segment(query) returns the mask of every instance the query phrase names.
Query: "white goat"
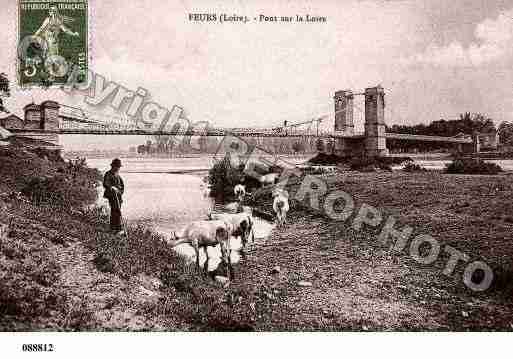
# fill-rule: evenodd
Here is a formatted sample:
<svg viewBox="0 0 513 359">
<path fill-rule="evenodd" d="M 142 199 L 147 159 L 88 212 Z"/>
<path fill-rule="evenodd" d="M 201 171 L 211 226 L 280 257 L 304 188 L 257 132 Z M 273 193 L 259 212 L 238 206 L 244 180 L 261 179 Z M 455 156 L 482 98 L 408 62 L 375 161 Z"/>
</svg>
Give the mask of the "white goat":
<svg viewBox="0 0 513 359">
<path fill-rule="evenodd" d="M 253 226 L 254 224 L 252 216 L 250 213 L 243 212 L 234 214 L 228 213 L 213 213 L 209 214 L 210 219 L 215 220 L 222 220 L 230 224 L 232 231 L 230 234 L 235 237 L 240 237 L 242 245 L 241 251 L 241 255 L 245 258 L 245 250 L 250 234 L 252 237 L 252 243 L 254 240 L 254 231 Z"/>
<path fill-rule="evenodd" d="M 284 190 L 277 190 L 273 192 L 274 201 L 273 199 L 273 209 L 276 214 L 278 227 L 281 227 L 286 221 L 286 217 L 290 207 L 289 208 L 288 192 Z"/>
<path fill-rule="evenodd" d="M 229 240 L 230 235 L 233 231 L 231 223 L 221 220 L 214 220 L 210 221 L 196 221 L 191 223 L 184 229 L 182 238 L 175 233 L 174 234 L 174 239 L 171 244 L 173 247 L 185 243 L 189 243 L 194 249 L 196 256 L 196 265 L 199 270 L 199 248 L 202 247 L 206 256 L 206 260 L 204 266 L 205 271 L 207 271 L 209 258 L 207 247 L 219 244 L 221 249 L 222 259 L 228 266 L 228 274 L 229 278 L 233 278 L 233 273 L 230 255 L 231 251 Z"/>
<path fill-rule="evenodd" d="M 244 185 L 240 184 L 237 184 L 234 188 L 234 193 L 240 203 L 242 202 L 246 194 L 246 190 Z"/>
<path fill-rule="evenodd" d="M 335 166 L 326 166 L 325 168 L 325 172 L 329 174 L 333 174 L 336 173 L 337 169 L 337 167 Z"/>
</svg>

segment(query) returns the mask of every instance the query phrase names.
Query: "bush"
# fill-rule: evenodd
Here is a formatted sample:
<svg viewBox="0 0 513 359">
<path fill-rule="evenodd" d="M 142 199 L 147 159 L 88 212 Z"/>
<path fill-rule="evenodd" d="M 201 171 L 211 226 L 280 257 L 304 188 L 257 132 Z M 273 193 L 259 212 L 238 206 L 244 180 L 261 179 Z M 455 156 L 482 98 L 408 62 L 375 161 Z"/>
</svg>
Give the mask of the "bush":
<svg viewBox="0 0 513 359">
<path fill-rule="evenodd" d="M 409 172 L 424 172 L 428 171 L 427 169 L 417 164 L 416 164 L 412 161 L 408 161 L 405 165 L 403 169 L 404 171 Z"/>
<path fill-rule="evenodd" d="M 26 185 L 22 188 L 21 192 L 33 202 L 38 205 L 46 203 L 62 207 L 70 208 L 75 207 L 82 207 L 83 205 L 92 203 L 96 200 L 97 194 L 96 189 L 96 183 L 92 184 L 86 185 L 80 181 L 74 180 L 64 175 L 57 175 L 55 176 L 43 176 L 29 177 L 26 181 Z"/>
<path fill-rule="evenodd" d="M 65 162 L 61 155 L 59 150 L 50 150 L 43 148 L 36 148 L 32 150 L 30 150 L 40 158 L 45 159 L 47 159 L 53 162 Z"/>
<path fill-rule="evenodd" d="M 453 160 L 449 165 L 448 163 L 446 166 L 445 172 L 451 174 L 497 174 L 503 170 L 499 165 L 490 162 L 486 162 L 479 158 L 476 159 L 472 158 L 461 158 Z"/>
<path fill-rule="evenodd" d="M 50 204 L 65 208 L 82 207 L 92 203 L 96 200 L 97 194 L 96 188 L 101 176 L 99 170 L 88 168 L 84 158 L 73 161 L 65 162 L 54 152 L 41 149 L 29 149 L 17 146 L 8 146 L 0 149 L 0 175 L 2 179 L 0 186 L 3 190 L 20 192 L 37 204 Z M 49 158 L 55 158 L 54 162 Z"/>
<path fill-rule="evenodd" d="M 342 163 L 350 161 L 350 159 L 332 154 L 318 153 L 316 156 L 307 161 L 308 164 L 317 165 L 337 165 L 338 163 Z"/>
<path fill-rule="evenodd" d="M 96 187 L 101 177 L 98 171 L 87 167 L 84 159 L 80 159 L 76 161 L 69 161 L 67 165 L 57 168 L 57 174 L 39 175 L 25 177 L 23 186 L 20 192 L 36 204 L 44 204 L 46 203 L 66 208 L 79 207 L 93 203 L 97 197 L 97 192 Z"/>
<path fill-rule="evenodd" d="M 230 156 L 227 154 L 223 159 L 214 163 L 213 167 L 209 170 L 208 181 L 210 188 L 210 196 L 218 199 L 223 200 L 231 194 L 233 193 L 233 189 L 236 184 L 239 183 L 243 176 L 243 168 L 235 168 L 230 161 Z"/>
<path fill-rule="evenodd" d="M 389 159 L 385 157 L 380 158 L 362 157 L 356 157 L 351 160 L 350 165 L 350 169 L 352 170 L 364 172 L 371 172 L 379 169 L 388 171 L 392 171 L 391 166 L 395 161 Z"/>
<path fill-rule="evenodd" d="M 215 162 L 213 167 L 210 170 L 207 178 L 210 189 L 210 196 L 215 198 L 220 201 L 233 200 L 234 198 L 234 194 L 233 190 L 235 186 L 243 180 L 247 191 L 251 191 L 259 186 L 258 180 L 249 176 L 245 176 L 244 171 L 245 164 L 241 164 L 237 167 L 234 167 L 231 161 L 229 153 L 220 161 Z"/>
<path fill-rule="evenodd" d="M 412 161 L 411 157 L 379 157 L 375 158 L 362 156 L 349 156 L 345 157 L 332 154 L 319 153 L 307 162 L 308 164 L 315 165 L 328 165 L 349 164 L 350 170 L 363 171 L 373 171 L 379 168 L 380 169 L 390 171 L 392 165 L 398 165 L 408 161 Z"/>
</svg>

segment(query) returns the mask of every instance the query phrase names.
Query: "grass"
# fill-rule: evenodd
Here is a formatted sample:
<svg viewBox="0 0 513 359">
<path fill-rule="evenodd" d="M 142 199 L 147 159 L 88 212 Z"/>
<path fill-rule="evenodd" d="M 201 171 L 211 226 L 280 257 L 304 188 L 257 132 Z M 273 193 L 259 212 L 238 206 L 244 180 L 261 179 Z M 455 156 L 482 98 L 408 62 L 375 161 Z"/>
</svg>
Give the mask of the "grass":
<svg viewBox="0 0 513 359">
<path fill-rule="evenodd" d="M 61 307 L 65 300 L 64 293 L 52 286 L 59 277 L 62 268 L 53 250 L 52 238 L 47 237 L 39 231 L 43 228 L 24 219 L 8 216 L 10 219 L 17 218 L 9 224 L 9 232 L 7 236 L 2 242 L 0 248 L 0 273 L 2 273 L 2 283 L 0 290 L 0 327 L 13 329 L 29 327 L 30 323 L 50 317 L 52 312 Z"/>
</svg>

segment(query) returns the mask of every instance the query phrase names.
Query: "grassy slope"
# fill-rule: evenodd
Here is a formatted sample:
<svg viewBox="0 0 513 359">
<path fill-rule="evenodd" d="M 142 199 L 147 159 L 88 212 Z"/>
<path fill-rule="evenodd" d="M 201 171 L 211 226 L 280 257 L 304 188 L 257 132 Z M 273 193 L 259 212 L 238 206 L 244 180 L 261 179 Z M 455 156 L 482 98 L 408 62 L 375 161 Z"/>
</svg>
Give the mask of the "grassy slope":
<svg viewBox="0 0 513 359">
<path fill-rule="evenodd" d="M 199 274 L 170 248 L 156 235 L 140 227 L 131 227 L 128 241 L 111 236 L 107 230 L 106 217 L 97 209 L 86 211 L 65 203 L 33 203 L 22 197 L 12 195 L 25 187 L 34 176 L 53 177 L 59 175 L 65 189 L 69 185 L 82 195 L 84 202 L 96 190 L 90 180 L 91 172 L 86 169 L 71 173 L 61 171 L 62 162 L 51 162 L 21 148 L 0 150 L 1 175 L 0 188 L 0 225 L 9 225 L 8 235 L 0 242 L 0 330 L 202 330 L 251 329 L 245 317 L 230 309 L 230 294 L 215 283 Z M 62 190 L 63 200 L 70 199 L 75 205 L 78 197 Z"/>
</svg>

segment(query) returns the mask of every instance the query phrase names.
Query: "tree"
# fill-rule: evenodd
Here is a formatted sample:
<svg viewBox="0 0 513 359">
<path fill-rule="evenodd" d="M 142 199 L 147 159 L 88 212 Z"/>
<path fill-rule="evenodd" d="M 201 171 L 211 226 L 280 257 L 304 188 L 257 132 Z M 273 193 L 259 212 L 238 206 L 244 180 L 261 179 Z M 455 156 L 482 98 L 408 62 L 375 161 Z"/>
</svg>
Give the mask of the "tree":
<svg viewBox="0 0 513 359">
<path fill-rule="evenodd" d="M 433 122 L 428 125 L 420 124 L 411 126 L 405 125 L 393 125 L 388 129 L 390 132 L 420 135 L 441 136 L 453 137 L 461 133 L 472 135 L 476 132 L 485 133 L 489 133 L 495 131 L 495 126 L 492 120 L 484 115 L 479 113 L 473 113 L 467 112 L 459 115 L 459 118 L 454 120 L 447 120 L 441 119 Z M 416 148 L 422 151 L 430 151 L 451 148 L 451 144 L 442 144 L 423 142 L 414 142 L 390 140 L 388 142 L 390 150 L 411 150 Z"/>
</svg>

